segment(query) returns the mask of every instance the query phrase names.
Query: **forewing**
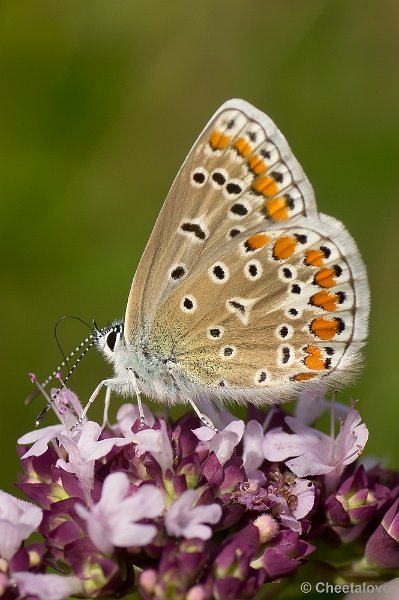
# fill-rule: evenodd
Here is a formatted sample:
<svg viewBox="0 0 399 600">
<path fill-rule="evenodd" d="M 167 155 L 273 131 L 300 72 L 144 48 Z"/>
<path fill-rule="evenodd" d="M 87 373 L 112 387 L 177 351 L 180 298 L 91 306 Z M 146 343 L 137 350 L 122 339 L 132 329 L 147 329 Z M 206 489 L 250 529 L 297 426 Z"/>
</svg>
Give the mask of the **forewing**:
<svg viewBox="0 0 399 600">
<path fill-rule="evenodd" d="M 316 214 L 313 190 L 301 167 L 294 157 L 283 135 L 268 117 L 243 100 L 232 100 L 225 103 L 214 115 L 194 145 L 176 178 L 160 213 L 133 280 L 125 316 L 125 336 L 130 342 L 144 323 L 152 319 L 154 311 L 170 294 L 183 277 L 193 277 L 204 261 L 220 252 L 220 247 L 228 243 L 233 237 L 256 227 L 270 228 Z"/>
</svg>

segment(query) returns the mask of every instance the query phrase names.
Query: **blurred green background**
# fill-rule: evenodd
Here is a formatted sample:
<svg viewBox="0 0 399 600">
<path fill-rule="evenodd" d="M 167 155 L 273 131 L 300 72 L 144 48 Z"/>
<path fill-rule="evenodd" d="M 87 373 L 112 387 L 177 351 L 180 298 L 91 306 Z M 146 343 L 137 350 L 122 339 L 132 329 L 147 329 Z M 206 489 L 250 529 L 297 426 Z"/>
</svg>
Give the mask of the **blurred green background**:
<svg viewBox="0 0 399 600">
<path fill-rule="evenodd" d="M 34 370 L 42 380 L 61 360 L 53 335 L 54 322 L 62 315 L 77 315 L 102 325 L 123 314 L 131 279 L 168 188 L 194 139 L 216 108 L 226 99 L 237 96 L 245 98 L 272 116 L 282 129 L 316 189 L 319 209 L 342 220 L 359 244 L 368 267 L 372 294 L 371 334 L 366 354 L 366 367 L 358 383 L 340 397 L 360 399 L 359 408 L 371 432 L 367 450 L 399 468 L 398 424 L 399 420 L 398 368 L 399 320 L 398 316 L 399 138 L 399 3 L 394 0 L 312 0 L 271 2 L 267 0 L 215 0 L 154 2 L 112 1 L 3 0 L 0 4 L 0 109 L 1 383 L 1 415 L 2 487 L 10 491 L 18 467 L 14 449 L 16 437 L 31 429 L 41 402 L 25 408 L 22 401 L 32 388 L 26 373 Z M 83 400 L 110 368 L 94 352 L 82 364 L 71 384 Z M 66 352 L 86 336 L 85 326 L 72 321 L 62 324 L 58 332 Z M 103 409 L 100 401 L 91 416 L 99 415 Z M 53 413 L 45 423 L 55 423 Z"/>
</svg>

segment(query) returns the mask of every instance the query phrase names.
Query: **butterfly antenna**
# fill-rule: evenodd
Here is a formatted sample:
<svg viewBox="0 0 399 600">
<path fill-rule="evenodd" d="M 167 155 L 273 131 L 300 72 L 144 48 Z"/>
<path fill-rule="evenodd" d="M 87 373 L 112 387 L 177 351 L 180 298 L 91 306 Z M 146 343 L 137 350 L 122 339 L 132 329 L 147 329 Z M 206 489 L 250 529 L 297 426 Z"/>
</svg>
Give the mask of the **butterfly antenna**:
<svg viewBox="0 0 399 600">
<path fill-rule="evenodd" d="M 40 392 L 44 397 L 48 401 L 38 415 L 35 424 L 37 428 L 41 421 L 53 405 L 61 390 L 69 379 L 82 359 L 99 338 L 99 335 L 104 332 L 98 328 L 94 320 L 92 327 L 86 322 L 78 317 L 62 317 L 56 325 L 55 334 L 58 323 L 66 318 L 74 318 L 80 321 L 89 327 L 94 332 L 87 337 L 67 356 L 62 352 L 64 359 L 50 375 L 46 379 L 41 385 L 34 376 L 31 380 L 36 384 L 37 389 L 25 399 L 25 404 L 29 404 Z M 44 389 L 52 379 L 58 379 L 61 383 L 61 387 L 51 397 L 46 393 Z M 64 379 L 61 381 L 60 372 L 63 367 L 67 367 L 68 371 Z M 68 361 L 79 353 L 80 353 L 74 364 L 69 369 Z"/>
<path fill-rule="evenodd" d="M 69 369 L 65 377 L 61 382 L 62 386 L 50 397 L 45 395 L 47 402 L 36 418 L 35 426 L 38 426 L 47 413 L 52 407 L 59 394 L 83 358 L 98 339 L 96 335 L 91 334 L 78 346 L 66 358 L 48 378 L 41 385 L 36 393 L 42 392 L 40 388 L 44 388 L 53 378 L 60 380 L 59 372 L 61 367 L 66 366 L 68 360 L 75 356 L 86 343 L 87 345 L 82 351 L 74 363 Z"/>
<path fill-rule="evenodd" d="M 92 346 L 97 338 L 92 335 L 90 335 L 82 342 L 67 356 L 65 358 L 47 378 L 41 383 L 40 387 L 45 388 L 49 384 L 51 380 L 60 378 L 58 376 L 61 371 L 64 367 L 68 368 L 68 361 L 74 356 L 78 353 L 85 344 L 90 343 L 88 348 Z M 36 396 L 42 393 L 41 389 L 37 388 L 25 399 L 25 405 L 29 405 Z"/>
<path fill-rule="evenodd" d="M 54 327 L 54 336 L 59 349 L 64 360 L 63 361 L 63 366 L 65 365 L 69 370 L 69 366 L 68 363 L 69 357 L 66 357 L 60 342 L 58 336 L 57 330 L 61 322 L 68 319 L 74 319 L 79 321 L 85 325 L 90 329 L 92 329 L 91 325 L 81 318 L 76 316 L 72 316 L 68 315 L 70 316 L 64 316 L 59 319 L 56 323 Z M 73 356 L 73 353 L 72 355 L 69 356 Z"/>
<path fill-rule="evenodd" d="M 94 320 L 93 321 L 93 327 L 88 323 L 79 317 L 73 316 L 63 316 L 56 322 L 54 329 L 54 334 L 57 344 L 64 359 L 48 377 L 39 385 L 37 378 L 31 374 L 29 374 L 32 382 L 36 384 L 36 389 L 31 392 L 24 401 L 25 405 L 29 405 L 40 393 L 46 397 L 48 395 L 43 393 L 43 389 L 49 384 L 52 379 L 59 379 L 59 374 L 64 367 L 69 368 L 68 361 L 87 344 L 93 336 L 91 335 L 88 337 L 67 356 L 66 357 L 58 338 L 57 329 L 62 320 L 69 319 L 75 319 L 85 324 L 88 328 L 92 330 L 94 329 L 96 333 L 100 332 Z"/>
</svg>

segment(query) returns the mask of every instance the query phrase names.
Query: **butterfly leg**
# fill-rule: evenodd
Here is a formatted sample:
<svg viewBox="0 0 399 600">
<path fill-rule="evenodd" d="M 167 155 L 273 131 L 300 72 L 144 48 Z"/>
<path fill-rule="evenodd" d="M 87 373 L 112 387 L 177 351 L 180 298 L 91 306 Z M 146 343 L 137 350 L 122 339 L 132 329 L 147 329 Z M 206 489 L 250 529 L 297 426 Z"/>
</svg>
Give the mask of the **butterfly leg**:
<svg viewBox="0 0 399 600">
<path fill-rule="evenodd" d="M 107 386 L 106 391 L 104 403 L 103 420 L 101 428 L 102 431 L 108 424 L 109 426 L 108 415 L 111 397 L 112 389 L 111 387 Z"/>
<path fill-rule="evenodd" d="M 141 397 L 141 393 L 139 388 L 137 382 L 136 376 L 133 370 L 134 369 L 129 369 L 131 376 L 131 382 L 135 392 L 139 412 L 140 420 L 140 429 L 143 429 L 145 424 L 145 418 L 144 411 L 142 406 Z"/>
<path fill-rule="evenodd" d="M 95 400 L 103 386 L 107 386 L 110 390 L 114 384 L 120 381 L 113 379 L 107 379 L 100 382 L 95 389 L 91 395 L 82 412 L 79 418 L 76 422 L 71 428 L 70 431 L 72 431 L 78 427 L 83 421 L 86 416 L 89 409 Z"/>
<path fill-rule="evenodd" d="M 335 390 L 333 390 L 331 394 L 330 407 L 331 405 L 330 414 L 330 435 L 333 440 L 335 436 L 336 423 L 335 406 Z"/>
<path fill-rule="evenodd" d="M 197 415 L 204 424 L 206 426 L 210 428 L 216 432 L 218 432 L 218 430 L 214 425 L 210 418 L 208 417 L 200 411 L 192 399 L 187 398 L 188 401 Z"/>
</svg>

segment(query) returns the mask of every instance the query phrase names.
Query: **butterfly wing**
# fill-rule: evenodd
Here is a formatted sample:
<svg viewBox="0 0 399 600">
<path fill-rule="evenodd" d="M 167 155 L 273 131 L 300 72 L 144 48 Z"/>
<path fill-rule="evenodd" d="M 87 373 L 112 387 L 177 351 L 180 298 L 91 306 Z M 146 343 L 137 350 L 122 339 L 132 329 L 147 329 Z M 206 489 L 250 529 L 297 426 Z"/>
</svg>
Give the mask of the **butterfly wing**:
<svg viewBox="0 0 399 600">
<path fill-rule="evenodd" d="M 368 291 L 366 275 L 358 250 L 350 236 L 338 221 L 317 213 L 312 187 L 281 133 L 268 117 L 242 100 L 233 100 L 224 104 L 210 121 L 192 149 L 172 186 L 155 226 L 133 281 L 125 318 L 125 336 L 128 343 L 137 344 L 144 342 L 156 355 L 173 357 L 176 379 L 194 384 L 190 390 L 203 395 L 274 402 L 286 398 L 303 382 L 327 377 L 334 385 L 352 375 L 359 361 L 359 351 L 367 336 Z"/>
<path fill-rule="evenodd" d="M 294 157 L 284 137 L 268 117 L 243 100 L 229 100 L 217 111 L 198 138 L 175 179 L 159 215 L 133 280 L 125 316 L 125 329 L 128 339 L 132 339 L 135 325 L 149 319 L 161 299 L 167 297 L 176 281 L 169 277 L 173 264 L 189 263 L 191 273 L 201 257 L 220 244 L 221 237 L 248 229 L 257 223 L 265 222 L 268 227 L 301 216 L 317 215 L 313 191 L 301 167 Z"/>
</svg>

